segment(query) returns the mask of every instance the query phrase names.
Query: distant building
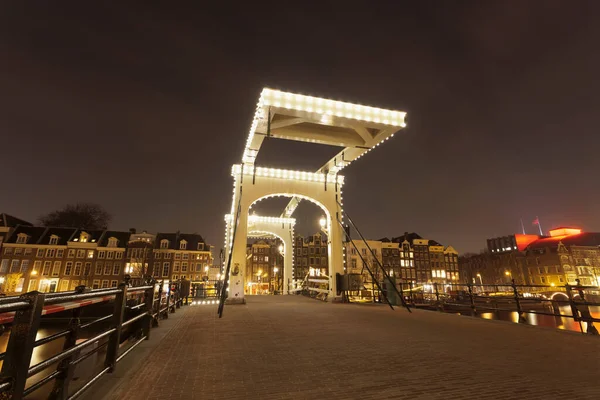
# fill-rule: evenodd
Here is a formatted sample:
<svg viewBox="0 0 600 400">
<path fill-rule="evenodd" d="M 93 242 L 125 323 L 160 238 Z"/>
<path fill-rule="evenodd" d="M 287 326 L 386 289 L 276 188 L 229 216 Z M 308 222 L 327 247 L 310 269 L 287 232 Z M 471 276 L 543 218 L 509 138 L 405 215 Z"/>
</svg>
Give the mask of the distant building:
<svg viewBox="0 0 600 400">
<path fill-rule="evenodd" d="M 210 269 L 213 264 L 213 259 L 211 248 L 204 240 L 201 235 L 195 234 L 184 234 L 177 232 L 175 233 L 157 233 L 154 243 L 153 257 L 151 261 L 152 265 L 152 276 L 159 280 L 169 281 L 183 279 L 194 281 L 208 280 L 209 273 Z"/>
<path fill-rule="evenodd" d="M 279 248 L 283 243 L 277 239 L 270 239 L 268 240 L 259 240 L 247 246 L 247 255 L 245 277 L 245 286 L 244 290 L 246 294 L 267 294 L 279 290 L 282 284 L 283 264 L 283 258 Z"/>
<path fill-rule="evenodd" d="M 294 279 L 302 281 L 308 275 L 322 275 L 327 276 L 328 272 L 328 238 L 324 233 L 318 232 L 309 236 L 297 235 L 294 239 Z"/>
<path fill-rule="evenodd" d="M 39 227 L 19 223 L 11 232 L 0 250 L 0 292 L 15 293 L 37 290 L 43 292 L 51 292 L 72 290 L 81 285 L 96 288 L 116 287 L 124 278 L 127 273 L 131 276 L 134 284 L 141 282 L 144 275 L 151 275 L 160 280 L 170 281 L 182 278 L 199 279 L 208 274 L 208 267 L 213 265 L 210 246 L 206 244 L 200 235 L 192 234 L 153 234 L 104 230 L 87 230 L 71 228 Z"/>
<path fill-rule="evenodd" d="M 361 273 L 365 282 L 372 280 L 364 267 L 365 262 L 378 280 L 382 278 L 380 270 L 375 257 L 391 277 L 395 277 L 397 283 L 411 283 L 415 284 L 428 283 L 458 283 L 459 279 L 458 258 L 458 252 L 451 246 L 446 247 L 433 240 L 425 239 L 415 233 L 405 233 L 404 235 L 390 239 L 386 238 L 377 241 L 367 240 L 366 242 L 373 252 L 373 255 L 362 240 L 354 240 L 350 243 L 345 244 L 346 269 L 348 273 Z"/>
<path fill-rule="evenodd" d="M 89 231 L 73 228 L 38 227 L 21 225 L 16 227 L 3 246 L 0 262 L 0 274 L 4 279 L 3 291 L 8 292 L 37 291 L 48 292 L 73 290 L 81 284 L 95 288 L 116 286 L 123 278 L 123 265 L 125 251 L 129 237 L 129 232 L 109 231 Z"/>
<path fill-rule="evenodd" d="M 551 230 L 549 236 L 527 235 L 518 234 L 488 240 L 488 249 L 485 253 L 460 256 L 460 268 L 464 277 L 470 282 L 480 284 L 508 284 L 514 279 L 516 284 L 547 285 L 561 286 L 567 284 L 575 284 L 578 278 L 583 285 L 600 285 L 600 233 L 584 232 L 578 228 L 562 227 Z"/>
</svg>

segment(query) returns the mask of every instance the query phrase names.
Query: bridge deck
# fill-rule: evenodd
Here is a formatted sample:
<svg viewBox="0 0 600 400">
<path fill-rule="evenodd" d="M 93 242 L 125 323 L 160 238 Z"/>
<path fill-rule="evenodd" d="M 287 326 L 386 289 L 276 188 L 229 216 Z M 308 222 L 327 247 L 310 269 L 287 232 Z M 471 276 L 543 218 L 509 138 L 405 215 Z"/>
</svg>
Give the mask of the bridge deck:
<svg viewBox="0 0 600 400">
<path fill-rule="evenodd" d="M 191 306 L 184 312 L 156 350 L 129 379 L 113 391 L 113 398 L 142 399 L 418 399 L 547 399 L 564 398 L 599 399 L 600 338 L 575 333 L 426 311 L 415 311 L 412 315 L 401 309 L 392 312 L 388 307 L 330 304 L 297 296 L 249 297 L 247 306 L 227 306 L 222 320 L 217 319 L 215 306 Z"/>
</svg>

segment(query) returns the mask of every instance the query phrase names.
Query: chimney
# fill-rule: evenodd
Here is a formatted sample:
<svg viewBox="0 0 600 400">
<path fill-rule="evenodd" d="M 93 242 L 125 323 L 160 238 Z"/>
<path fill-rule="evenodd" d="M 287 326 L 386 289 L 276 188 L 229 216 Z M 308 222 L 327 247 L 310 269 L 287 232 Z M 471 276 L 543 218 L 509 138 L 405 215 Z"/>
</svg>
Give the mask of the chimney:
<svg viewBox="0 0 600 400">
<path fill-rule="evenodd" d="M 136 234 L 136 229 L 134 228 L 130 228 L 129 231 L 131 234 Z"/>
</svg>

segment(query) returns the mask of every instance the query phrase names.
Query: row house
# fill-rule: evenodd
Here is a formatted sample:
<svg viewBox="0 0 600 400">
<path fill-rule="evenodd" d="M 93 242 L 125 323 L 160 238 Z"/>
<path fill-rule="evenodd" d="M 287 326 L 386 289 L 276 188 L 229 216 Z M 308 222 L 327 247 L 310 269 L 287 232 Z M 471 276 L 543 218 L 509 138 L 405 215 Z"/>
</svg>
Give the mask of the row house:
<svg viewBox="0 0 600 400">
<path fill-rule="evenodd" d="M 281 253 L 282 242 L 278 239 L 272 240 L 259 240 L 247 246 L 247 255 L 245 277 L 245 287 L 244 289 L 246 294 L 263 294 L 271 292 L 278 289 L 282 282 L 283 272 L 283 256 Z"/>
<path fill-rule="evenodd" d="M 306 236 L 296 235 L 293 242 L 294 260 L 294 264 L 293 275 L 295 279 L 302 280 L 308 275 L 313 276 L 328 276 L 328 238 L 324 233 L 318 232 L 313 235 Z"/>
<path fill-rule="evenodd" d="M 15 228 L 20 225 L 25 226 L 32 226 L 32 224 L 28 222 L 5 213 L 0 213 L 0 250 L 3 243 L 10 235 Z"/>
<path fill-rule="evenodd" d="M 361 273 L 365 282 L 371 280 L 365 267 L 365 262 L 378 280 L 382 275 L 378 263 L 382 266 L 390 276 L 395 278 L 398 283 L 457 283 L 459 279 L 458 252 L 451 246 L 446 247 L 433 240 L 424 239 L 415 233 L 406 233 L 402 236 L 391 238 L 384 238 L 377 241 L 367 240 L 366 243 L 360 240 L 354 240 L 350 243 L 345 244 L 345 265 L 347 273 Z"/>
<path fill-rule="evenodd" d="M 213 261 L 210 248 L 198 234 L 165 233 L 153 234 L 105 230 L 87 230 L 72 228 L 41 227 L 18 225 L 3 243 L 0 256 L 0 292 L 15 293 L 37 290 L 43 292 L 68 291 L 82 285 L 94 288 L 102 288 L 115 287 L 124 280 L 125 275 L 131 276 L 135 285 L 141 283 L 144 277 L 152 276 L 160 280 L 168 281 L 181 279 L 198 280 L 208 275 L 208 271 Z"/>
<path fill-rule="evenodd" d="M 152 252 L 149 256 L 147 263 L 148 270 L 148 274 L 159 280 L 169 281 L 183 279 L 193 281 L 208 281 L 213 263 L 212 249 L 199 234 L 186 234 L 177 232 L 175 233 L 157 233 L 154 239 Z M 129 259 L 133 256 L 134 247 L 132 246 L 130 250 Z"/>
<path fill-rule="evenodd" d="M 0 276 L 4 279 L 2 291 L 11 293 L 38 290 L 42 292 L 50 292 L 71 290 L 80 285 L 90 286 L 94 288 L 113 287 L 123 280 L 123 266 L 124 256 L 130 232 L 111 231 L 107 230 L 89 231 L 73 228 L 38 227 L 19 225 L 3 244 L 0 262 Z"/>
</svg>

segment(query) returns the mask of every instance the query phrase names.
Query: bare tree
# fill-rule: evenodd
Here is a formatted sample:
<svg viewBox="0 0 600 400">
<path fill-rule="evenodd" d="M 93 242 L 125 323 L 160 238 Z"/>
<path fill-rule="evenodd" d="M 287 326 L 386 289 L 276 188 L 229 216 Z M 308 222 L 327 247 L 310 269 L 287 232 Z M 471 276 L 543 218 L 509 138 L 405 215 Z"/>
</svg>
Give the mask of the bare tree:
<svg viewBox="0 0 600 400">
<path fill-rule="evenodd" d="M 106 229 L 112 217 L 104 208 L 99 205 L 92 203 L 78 203 L 74 204 L 69 204 L 59 210 L 53 211 L 45 215 L 41 216 L 38 220 L 42 225 L 47 226 L 66 227 L 79 228 L 91 230 L 97 230 Z"/>
</svg>

